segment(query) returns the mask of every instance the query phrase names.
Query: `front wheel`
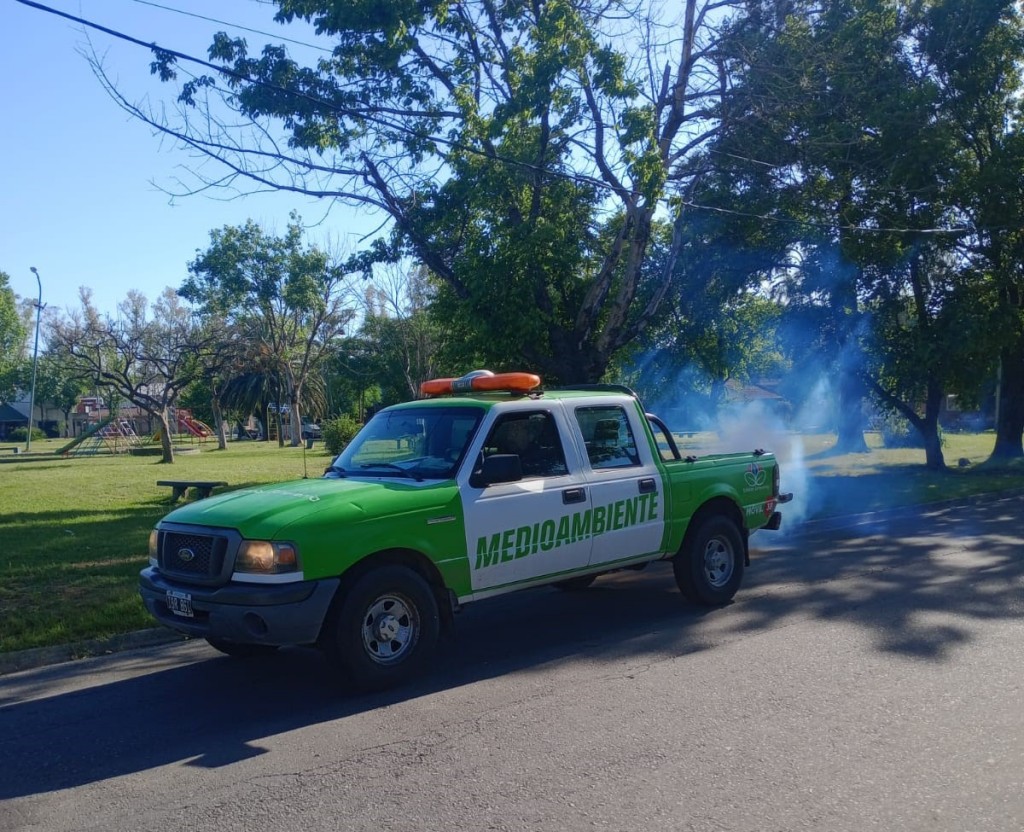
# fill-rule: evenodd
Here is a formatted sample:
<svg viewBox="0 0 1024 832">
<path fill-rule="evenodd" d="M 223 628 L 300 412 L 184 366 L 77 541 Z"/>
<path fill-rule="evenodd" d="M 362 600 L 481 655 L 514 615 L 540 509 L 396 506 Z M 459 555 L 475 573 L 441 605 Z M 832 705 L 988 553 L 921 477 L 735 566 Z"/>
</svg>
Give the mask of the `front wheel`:
<svg viewBox="0 0 1024 832">
<path fill-rule="evenodd" d="M 390 565 L 377 568 L 362 576 L 345 592 L 329 625 L 326 641 L 327 650 L 353 686 L 364 691 L 382 690 L 405 682 L 424 670 L 436 647 L 440 630 L 440 617 L 437 601 L 429 585 L 419 574 L 403 566 Z"/>
<path fill-rule="evenodd" d="M 744 572 L 745 555 L 743 538 L 735 523 L 724 515 L 713 515 L 701 521 L 684 547 L 673 559 L 673 567 L 676 580 L 681 591 L 688 600 L 707 606 L 719 606 L 731 600 L 739 588 Z"/>
</svg>

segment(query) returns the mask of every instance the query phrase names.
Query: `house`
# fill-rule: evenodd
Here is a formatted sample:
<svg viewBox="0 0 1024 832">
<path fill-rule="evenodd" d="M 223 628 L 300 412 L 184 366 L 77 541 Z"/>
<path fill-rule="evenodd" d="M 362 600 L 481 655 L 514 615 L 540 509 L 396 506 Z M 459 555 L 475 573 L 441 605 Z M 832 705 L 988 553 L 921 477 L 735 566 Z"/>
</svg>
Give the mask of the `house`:
<svg viewBox="0 0 1024 832">
<path fill-rule="evenodd" d="M 6 402 L 0 405 L 0 441 L 6 440 L 9 434 L 15 429 L 27 425 L 27 415 Z"/>
<path fill-rule="evenodd" d="M 4 403 L 0 403 L 0 440 L 6 439 L 11 431 L 19 427 L 23 428 L 28 424 L 29 401 L 29 395 L 21 394 L 20 398 Z M 62 411 L 51 403 L 43 401 L 36 401 L 33 416 L 33 425 L 42 430 L 47 436 L 56 437 L 61 435 L 61 427 L 64 421 L 64 415 Z"/>
</svg>

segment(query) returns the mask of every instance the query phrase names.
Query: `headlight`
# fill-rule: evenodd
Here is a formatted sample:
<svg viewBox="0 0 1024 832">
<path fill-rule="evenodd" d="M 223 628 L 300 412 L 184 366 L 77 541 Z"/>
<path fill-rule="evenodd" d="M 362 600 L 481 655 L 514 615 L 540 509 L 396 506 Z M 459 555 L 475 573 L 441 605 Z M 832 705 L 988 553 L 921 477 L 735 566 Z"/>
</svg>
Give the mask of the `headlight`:
<svg viewBox="0 0 1024 832">
<path fill-rule="evenodd" d="M 276 574 L 296 571 L 298 567 L 297 550 L 293 544 L 285 542 L 276 542 L 252 540 L 242 541 L 238 552 L 235 565 L 235 571 L 265 574 Z"/>
<path fill-rule="evenodd" d="M 148 549 L 149 561 L 152 566 L 156 566 L 158 562 L 159 548 L 159 534 L 158 530 L 154 528 L 150 533 L 149 538 Z"/>
</svg>

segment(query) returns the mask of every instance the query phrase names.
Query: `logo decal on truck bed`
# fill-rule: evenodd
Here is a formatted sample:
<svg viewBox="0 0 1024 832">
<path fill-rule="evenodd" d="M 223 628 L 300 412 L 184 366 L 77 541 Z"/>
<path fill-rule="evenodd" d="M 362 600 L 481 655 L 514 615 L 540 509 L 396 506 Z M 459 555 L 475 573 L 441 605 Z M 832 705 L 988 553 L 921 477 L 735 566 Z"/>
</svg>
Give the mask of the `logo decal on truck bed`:
<svg viewBox="0 0 1024 832">
<path fill-rule="evenodd" d="M 756 488 L 764 485 L 767 475 L 763 467 L 756 463 L 750 463 L 747 470 L 743 476 L 748 486 L 752 488 Z"/>
</svg>

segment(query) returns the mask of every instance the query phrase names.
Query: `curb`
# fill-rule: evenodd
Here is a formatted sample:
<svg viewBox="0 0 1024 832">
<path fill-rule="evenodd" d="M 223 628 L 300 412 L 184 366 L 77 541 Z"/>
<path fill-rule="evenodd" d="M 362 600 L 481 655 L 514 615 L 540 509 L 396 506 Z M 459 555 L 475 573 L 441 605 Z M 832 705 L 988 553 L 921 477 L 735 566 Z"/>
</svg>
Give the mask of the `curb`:
<svg viewBox="0 0 1024 832">
<path fill-rule="evenodd" d="M 94 639 L 68 644 L 29 649 L 7 653 L 0 653 L 0 677 L 21 671 L 110 654 L 136 648 L 157 646 L 186 640 L 186 637 L 166 628 L 160 627 L 121 634 L 103 639 Z"/>
</svg>

